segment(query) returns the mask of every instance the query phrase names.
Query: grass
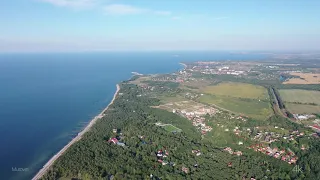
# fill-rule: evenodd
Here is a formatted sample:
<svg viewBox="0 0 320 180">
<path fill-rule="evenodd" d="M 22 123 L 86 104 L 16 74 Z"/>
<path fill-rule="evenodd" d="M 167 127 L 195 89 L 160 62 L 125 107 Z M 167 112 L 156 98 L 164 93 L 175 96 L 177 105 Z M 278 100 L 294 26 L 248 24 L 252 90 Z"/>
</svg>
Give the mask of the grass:
<svg viewBox="0 0 320 180">
<path fill-rule="evenodd" d="M 139 85 L 140 84 L 146 84 L 142 82 L 144 81 L 146 81 L 150 80 L 150 77 L 146 76 L 139 76 L 138 78 L 131 82 L 131 83 Z"/>
<path fill-rule="evenodd" d="M 191 121 L 178 115 L 168 111 L 156 108 L 152 108 L 150 112 L 151 115 L 155 117 L 159 117 L 156 119 L 161 119 L 161 123 L 164 124 L 170 125 L 170 124 L 184 132 L 186 135 L 195 139 L 197 139 L 201 137 L 201 133 L 193 126 Z M 164 129 L 164 126 L 158 127 Z"/>
<path fill-rule="evenodd" d="M 272 111 L 268 102 L 258 101 L 259 100 L 242 99 L 230 97 L 223 96 L 205 95 L 204 95 L 199 98 L 200 102 L 208 104 L 213 104 L 239 114 L 244 114 L 248 116 L 256 119 L 263 120 L 267 117 L 272 113 Z"/>
<path fill-rule="evenodd" d="M 191 101 L 179 101 L 177 102 L 172 102 L 164 104 L 161 104 L 159 107 L 159 108 L 167 110 L 171 112 L 173 109 L 180 110 L 189 110 L 191 111 L 195 109 L 196 108 L 203 107 L 204 105 Z"/>
<path fill-rule="evenodd" d="M 182 130 L 170 124 L 162 127 L 164 128 L 164 129 L 169 132 L 174 132 L 174 131 L 178 132 L 182 132 Z"/>
<path fill-rule="evenodd" d="M 173 97 L 160 96 L 158 97 L 160 100 L 161 104 L 158 108 L 166 110 L 170 112 L 172 112 L 173 109 L 180 110 L 190 110 L 190 111 L 196 108 L 198 108 L 204 106 L 203 104 L 198 103 L 194 101 L 192 101 L 183 97 L 179 95 L 177 95 Z"/>
<path fill-rule="evenodd" d="M 197 80 L 185 82 L 180 84 L 180 88 L 190 90 L 199 92 L 200 90 L 201 89 L 206 87 L 215 82 L 213 80 L 209 80 L 203 79 L 205 80 L 201 80 L 195 79 Z"/>
<path fill-rule="evenodd" d="M 288 110 L 292 113 L 297 114 L 305 114 L 320 113 L 320 106 L 309 105 L 301 104 L 286 103 L 286 106 Z"/>
<path fill-rule="evenodd" d="M 223 147 L 236 142 L 233 138 L 231 134 L 231 132 L 227 132 L 224 130 L 228 128 L 224 128 L 214 127 L 212 131 L 207 133 L 207 134 L 206 138 L 217 146 L 219 147 Z M 233 130 L 231 129 L 230 129 L 231 131 Z"/>
<path fill-rule="evenodd" d="M 268 93 L 266 89 L 264 87 L 260 86 L 243 83 L 234 83 L 228 82 L 226 83 L 219 83 L 218 85 L 212 86 L 208 86 L 202 89 L 202 92 L 209 94 L 210 94 L 235 97 L 245 98 L 256 99 L 267 99 L 268 97 Z"/>
<path fill-rule="evenodd" d="M 212 131 L 208 132 L 205 138 L 219 147 L 223 147 L 236 142 L 232 134 L 233 133 L 232 131 L 237 124 L 237 121 L 228 119 L 225 115 L 229 113 L 225 113 L 221 114 L 218 114 L 210 118 L 207 122 L 207 124 L 213 128 Z M 218 127 L 217 124 L 220 124 L 224 126 L 225 127 Z M 225 129 L 229 129 L 229 131 L 225 131 Z"/>
<path fill-rule="evenodd" d="M 160 102 L 166 104 L 164 103 L 169 103 L 182 101 L 186 101 L 189 100 L 177 94 L 176 96 L 159 96 L 156 98 L 160 99 Z"/>
<path fill-rule="evenodd" d="M 284 90 L 279 90 L 282 100 L 286 102 L 292 102 L 309 103 L 314 103 L 320 105 L 320 91 L 298 90 L 300 89 L 286 89 Z"/>
</svg>

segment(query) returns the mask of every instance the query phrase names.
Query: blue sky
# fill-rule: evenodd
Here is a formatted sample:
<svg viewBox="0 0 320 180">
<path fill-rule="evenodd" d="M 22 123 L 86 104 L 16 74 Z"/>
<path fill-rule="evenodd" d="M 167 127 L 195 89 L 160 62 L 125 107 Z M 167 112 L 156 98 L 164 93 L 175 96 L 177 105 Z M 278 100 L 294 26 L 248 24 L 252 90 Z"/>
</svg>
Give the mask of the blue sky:
<svg viewBox="0 0 320 180">
<path fill-rule="evenodd" d="M 320 50 L 320 1 L 315 0 L 180 0 L 1 0 L 0 5 L 0 51 L 98 51 L 143 50 Z"/>
</svg>

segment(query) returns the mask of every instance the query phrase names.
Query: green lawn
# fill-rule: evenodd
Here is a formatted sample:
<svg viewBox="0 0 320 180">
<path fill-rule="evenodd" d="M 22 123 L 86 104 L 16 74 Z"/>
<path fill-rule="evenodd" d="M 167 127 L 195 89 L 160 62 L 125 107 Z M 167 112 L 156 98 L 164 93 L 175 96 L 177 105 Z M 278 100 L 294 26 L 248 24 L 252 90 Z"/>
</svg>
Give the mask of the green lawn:
<svg viewBox="0 0 320 180">
<path fill-rule="evenodd" d="M 163 126 L 163 128 L 167 131 L 172 132 L 176 131 L 177 132 L 182 132 L 182 130 L 170 124 L 170 125 Z"/>
<path fill-rule="evenodd" d="M 268 99 L 268 94 L 267 89 L 263 88 L 265 87 L 250 84 L 242 83 L 235 83 L 227 82 L 225 83 L 219 83 L 218 85 L 212 86 L 208 86 L 202 89 L 202 93 L 203 92 L 208 94 L 219 95 L 234 97 L 246 98 L 255 99 Z"/>
<path fill-rule="evenodd" d="M 205 103 L 209 104 L 213 104 L 226 109 L 240 114 L 244 114 L 250 117 L 258 119 L 264 119 L 268 117 L 272 112 L 272 108 L 271 110 L 269 102 L 265 102 L 256 100 L 234 98 L 232 97 L 220 96 L 208 95 L 204 95 L 199 98 L 199 101 Z"/>
<path fill-rule="evenodd" d="M 292 102 L 309 103 L 314 103 L 320 105 L 320 91 L 298 90 L 300 89 L 281 89 L 283 90 L 279 90 L 282 100 L 286 102 Z"/>
<path fill-rule="evenodd" d="M 177 94 L 176 96 L 160 96 L 156 97 L 161 100 L 159 101 L 162 103 L 169 103 L 176 102 L 185 101 L 189 100 Z"/>
<path fill-rule="evenodd" d="M 214 127 L 212 131 L 207 133 L 208 134 L 204 137 L 214 144 L 219 147 L 223 147 L 233 143 L 236 143 L 236 139 L 235 141 L 234 139 L 231 133 L 232 133 L 232 129 L 229 129 L 231 130 L 227 132 L 224 130 L 228 128 L 226 128 Z"/>
</svg>

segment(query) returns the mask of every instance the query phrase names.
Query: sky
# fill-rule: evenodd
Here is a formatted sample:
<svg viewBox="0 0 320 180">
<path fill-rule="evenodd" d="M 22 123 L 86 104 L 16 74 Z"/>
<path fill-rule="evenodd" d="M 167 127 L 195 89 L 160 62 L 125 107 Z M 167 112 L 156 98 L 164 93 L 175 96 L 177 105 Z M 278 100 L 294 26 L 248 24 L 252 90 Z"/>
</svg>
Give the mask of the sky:
<svg viewBox="0 0 320 180">
<path fill-rule="evenodd" d="M 320 0 L 315 0 L 0 0 L 0 52 L 23 52 L 64 51 L 124 51 L 131 50 L 135 51 L 174 50 L 254 50 L 320 50 Z"/>
</svg>

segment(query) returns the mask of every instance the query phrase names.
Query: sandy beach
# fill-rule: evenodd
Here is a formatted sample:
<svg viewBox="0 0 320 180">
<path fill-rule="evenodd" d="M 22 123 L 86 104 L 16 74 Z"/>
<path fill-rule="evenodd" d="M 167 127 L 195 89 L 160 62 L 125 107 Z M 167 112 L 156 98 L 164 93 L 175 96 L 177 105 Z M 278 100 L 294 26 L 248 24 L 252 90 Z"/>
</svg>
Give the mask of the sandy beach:
<svg viewBox="0 0 320 180">
<path fill-rule="evenodd" d="M 117 89 L 114 95 L 112 100 L 109 104 L 100 114 L 93 118 L 90 122 L 82 131 L 78 133 L 78 135 L 74 138 L 66 145 L 56 154 L 44 165 L 42 169 L 40 169 L 38 173 L 31 179 L 33 180 L 37 180 L 41 178 L 54 163 L 69 147 L 82 138 L 83 135 L 91 129 L 91 128 L 97 121 L 98 120 L 104 116 L 104 113 L 114 101 L 115 100 L 117 95 L 120 90 L 120 87 L 118 83 L 117 85 Z"/>
</svg>

